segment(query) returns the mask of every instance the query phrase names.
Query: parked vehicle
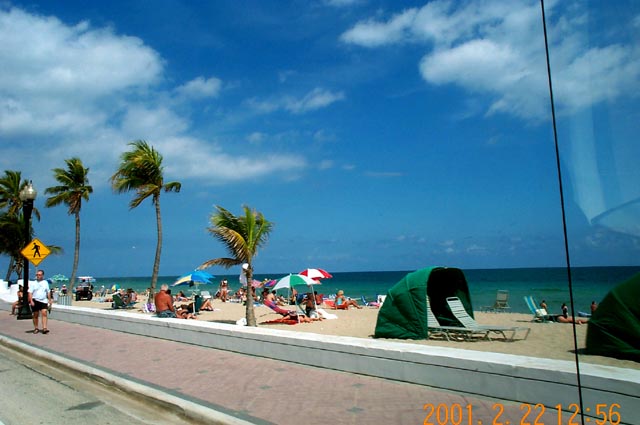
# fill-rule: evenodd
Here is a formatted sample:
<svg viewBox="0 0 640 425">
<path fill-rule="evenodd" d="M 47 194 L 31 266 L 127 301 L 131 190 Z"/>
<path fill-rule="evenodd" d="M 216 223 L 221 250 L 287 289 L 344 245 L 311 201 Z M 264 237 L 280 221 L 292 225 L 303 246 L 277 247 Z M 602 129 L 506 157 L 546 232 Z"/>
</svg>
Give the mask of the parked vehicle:
<svg viewBox="0 0 640 425">
<path fill-rule="evenodd" d="M 82 276 L 78 278 L 78 283 L 75 288 L 75 301 L 86 300 L 91 300 L 93 297 L 93 284 L 97 281 L 93 277 L 89 276 Z"/>
</svg>

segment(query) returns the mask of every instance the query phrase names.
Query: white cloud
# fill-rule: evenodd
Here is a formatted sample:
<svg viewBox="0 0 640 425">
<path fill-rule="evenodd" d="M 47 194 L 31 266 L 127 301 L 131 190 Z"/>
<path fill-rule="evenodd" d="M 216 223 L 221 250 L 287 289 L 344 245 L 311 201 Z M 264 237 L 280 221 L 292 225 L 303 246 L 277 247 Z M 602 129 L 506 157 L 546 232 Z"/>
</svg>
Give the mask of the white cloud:
<svg viewBox="0 0 640 425">
<path fill-rule="evenodd" d="M 31 14 L 18 8 L 0 9 L 0 137 L 2 169 L 14 169 L 16 164 L 26 164 L 20 167 L 24 175 L 39 175 L 41 188 L 52 183 L 50 173 L 42 173 L 42 163 L 48 168 L 60 165 L 66 157 L 79 156 L 91 171 L 91 184 L 96 188 L 106 185 L 128 143 L 137 139 L 146 140 L 164 156 L 168 172 L 184 178 L 197 178 L 208 184 L 247 179 L 279 171 L 278 175 L 285 179 L 294 179 L 305 164 L 304 159 L 293 155 L 263 155 L 259 158 L 246 156 L 236 157 L 207 141 L 189 136 L 191 125 L 189 117 L 180 114 L 169 99 L 177 92 L 185 103 L 192 99 L 218 96 L 223 82 L 214 77 L 198 77 L 176 88 L 166 87 L 163 57 L 139 38 L 118 34 L 112 28 L 95 28 L 88 21 L 71 26 L 57 18 Z M 323 102 L 307 98 L 299 107 L 300 111 L 321 107 Z"/>
<path fill-rule="evenodd" d="M 206 79 L 203 77 L 198 77 L 177 88 L 176 91 L 181 96 L 190 99 L 199 99 L 213 97 L 217 97 L 221 89 L 222 83 L 220 79 L 213 77 Z"/>
<path fill-rule="evenodd" d="M 319 88 L 315 88 L 301 98 L 287 96 L 277 99 L 261 100 L 254 98 L 247 100 L 248 106 L 260 113 L 271 113 L 280 110 L 285 110 L 295 114 L 301 114 L 327 107 L 336 102 L 345 99 L 344 92 L 333 92 Z"/>
<path fill-rule="evenodd" d="M 396 15 L 387 22 L 382 23 L 370 20 L 356 24 L 353 28 L 341 35 L 341 40 L 347 43 L 356 44 L 367 47 L 376 47 L 403 41 L 410 35 L 408 33 L 417 14 L 417 9 L 409 9 Z"/>
<path fill-rule="evenodd" d="M 382 171 L 368 171 L 364 173 L 365 176 L 379 178 L 387 178 L 402 177 L 404 174 L 400 172 Z"/>
<path fill-rule="evenodd" d="M 262 142 L 265 140 L 266 136 L 264 133 L 260 132 L 254 132 L 247 136 L 247 140 L 251 143 L 257 144 Z"/>
<path fill-rule="evenodd" d="M 296 155 L 266 155 L 257 157 L 245 156 L 231 156 L 212 144 L 194 138 L 184 137 L 170 137 L 154 143 L 164 156 L 165 171 L 169 175 L 179 176 L 180 179 L 188 178 L 205 179 L 210 183 L 214 184 L 226 181 L 240 181 L 270 174 L 271 175 L 277 174 L 284 179 L 293 178 L 307 167 L 306 162 L 303 158 Z"/>
<path fill-rule="evenodd" d="M 303 113 L 323 108 L 336 102 L 344 99 L 344 94 L 341 92 L 334 93 L 320 88 L 315 88 L 301 99 L 289 98 L 285 99 L 284 108 L 294 113 Z"/>
<path fill-rule="evenodd" d="M 321 160 L 318 166 L 318 167 L 320 170 L 324 170 L 333 168 L 334 164 L 334 161 L 330 160 Z"/>
<path fill-rule="evenodd" d="M 344 42 L 370 48 L 386 45 L 417 43 L 425 45 L 426 52 L 419 64 L 419 71 L 424 80 L 433 85 L 453 84 L 462 87 L 474 96 L 485 95 L 488 99 L 485 114 L 504 113 L 527 119 L 538 120 L 546 116 L 549 104 L 545 54 L 541 28 L 539 2 L 532 0 L 525 2 L 506 2 L 499 0 L 480 2 L 459 2 L 436 0 L 419 9 L 407 9 L 384 20 L 371 18 L 357 23 L 340 37 Z M 636 94 L 640 72 L 640 50 L 635 46 L 617 44 L 597 45 L 587 38 L 589 21 L 564 2 L 551 1 L 546 4 L 548 17 L 553 17 L 553 34 L 551 47 L 556 106 L 560 113 L 571 113 L 599 102 L 612 100 L 620 96 Z M 632 17 L 627 25 L 637 25 L 638 17 Z"/>
<path fill-rule="evenodd" d="M 362 2 L 364 0 L 325 0 L 325 3 L 330 6 L 335 7 L 346 7 L 355 5 Z"/>
<path fill-rule="evenodd" d="M 0 12 L 0 37 L 3 41 L 0 51 L 0 62 L 4 64 L 0 71 L 0 90 L 10 93 L 28 93 L 49 96 L 64 94 L 83 99 L 106 95 L 122 89 L 152 84 L 157 81 L 163 71 L 163 63 L 157 52 L 146 46 L 139 38 L 115 35 L 111 29 L 91 29 L 87 21 L 72 27 L 65 25 L 56 18 L 31 15 L 16 8 Z"/>
<path fill-rule="evenodd" d="M 145 139 L 149 141 L 161 139 L 169 135 L 177 135 L 186 131 L 189 127 L 188 122 L 183 118 L 177 115 L 171 110 L 165 107 L 160 107 L 153 109 L 148 108 L 141 105 L 131 105 L 126 112 L 122 122 L 122 130 L 128 140 L 137 139 Z"/>
</svg>

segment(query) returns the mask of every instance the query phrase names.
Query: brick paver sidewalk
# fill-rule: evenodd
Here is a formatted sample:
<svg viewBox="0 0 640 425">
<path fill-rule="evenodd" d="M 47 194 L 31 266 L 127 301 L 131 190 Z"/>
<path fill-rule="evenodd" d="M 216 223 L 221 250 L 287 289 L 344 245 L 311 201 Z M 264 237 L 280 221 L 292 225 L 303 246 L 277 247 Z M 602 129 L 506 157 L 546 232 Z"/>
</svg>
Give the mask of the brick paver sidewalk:
<svg viewBox="0 0 640 425">
<path fill-rule="evenodd" d="M 6 311 L 0 311 L 0 334 L 38 348 L 94 367 L 124 378 L 156 388 L 173 395 L 254 423 L 270 423 L 286 425 L 341 424 L 472 424 L 476 425 L 489 424 L 495 419 L 504 423 L 520 423 L 525 413 L 520 408 L 520 404 L 450 392 L 429 387 L 290 363 L 203 347 L 64 322 L 55 320 L 55 314 L 49 322 L 50 334 L 33 334 L 31 320 L 17 320 Z M 537 421 L 541 423 L 558 424 L 557 414 L 549 410 Z M 533 410 L 527 420 L 532 423 L 539 412 Z M 500 414 L 500 407 L 504 407 L 504 413 Z M 473 416 L 471 422 L 469 418 L 470 410 Z"/>
</svg>

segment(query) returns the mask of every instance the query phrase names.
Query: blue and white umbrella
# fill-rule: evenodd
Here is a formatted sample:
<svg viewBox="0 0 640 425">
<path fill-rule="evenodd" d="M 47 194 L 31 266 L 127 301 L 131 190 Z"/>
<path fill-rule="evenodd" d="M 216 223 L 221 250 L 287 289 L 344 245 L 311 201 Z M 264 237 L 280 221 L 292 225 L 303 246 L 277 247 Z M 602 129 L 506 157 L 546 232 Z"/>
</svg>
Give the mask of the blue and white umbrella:
<svg viewBox="0 0 640 425">
<path fill-rule="evenodd" d="M 195 270 L 178 278 L 171 286 L 176 286 L 187 285 L 192 286 L 195 284 L 211 284 L 211 279 L 215 278 L 215 276 L 207 272 L 199 270 Z"/>
</svg>

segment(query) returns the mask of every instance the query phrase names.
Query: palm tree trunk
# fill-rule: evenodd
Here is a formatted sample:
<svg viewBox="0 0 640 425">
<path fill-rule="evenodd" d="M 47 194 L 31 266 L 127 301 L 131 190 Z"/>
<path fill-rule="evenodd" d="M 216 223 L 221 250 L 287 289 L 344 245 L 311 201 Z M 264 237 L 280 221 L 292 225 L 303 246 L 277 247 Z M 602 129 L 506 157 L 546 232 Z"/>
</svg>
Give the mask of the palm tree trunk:
<svg viewBox="0 0 640 425">
<path fill-rule="evenodd" d="M 156 287 L 158 277 L 162 246 L 162 227 L 161 218 L 160 199 L 157 195 L 154 199 L 154 203 L 156 211 L 157 231 L 157 244 L 151 282 L 150 292 L 150 296 L 154 296 Z"/>
<path fill-rule="evenodd" d="M 14 268 L 14 258 L 12 257 L 11 256 L 10 261 L 4 281 L 9 281 L 11 276 L 11 274 Z"/>
<path fill-rule="evenodd" d="M 68 288 L 69 293 L 72 293 L 73 288 L 76 281 L 76 277 L 79 260 L 80 242 L 80 217 L 78 211 L 75 214 L 75 239 L 74 260 L 73 264 L 72 271 L 69 283 L 69 290 Z"/>
<path fill-rule="evenodd" d="M 23 265 L 23 261 L 25 260 L 20 261 L 18 260 L 14 257 L 12 257 L 13 266 L 13 270 L 14 270 L 17 276 L 17 279 L 21 279 L 22 277 Z"/>
<path fill-rule="evenodd" d="M 253 288 L 252 284 L 253 278 L 252 267 L 249 263 L 249 266 L 246 271 L 247 287 L 246 313 L 247 326 L 252 326 L 256 327 L 257 323 L 255 315 L 254 307 Z"/>
</svg>

